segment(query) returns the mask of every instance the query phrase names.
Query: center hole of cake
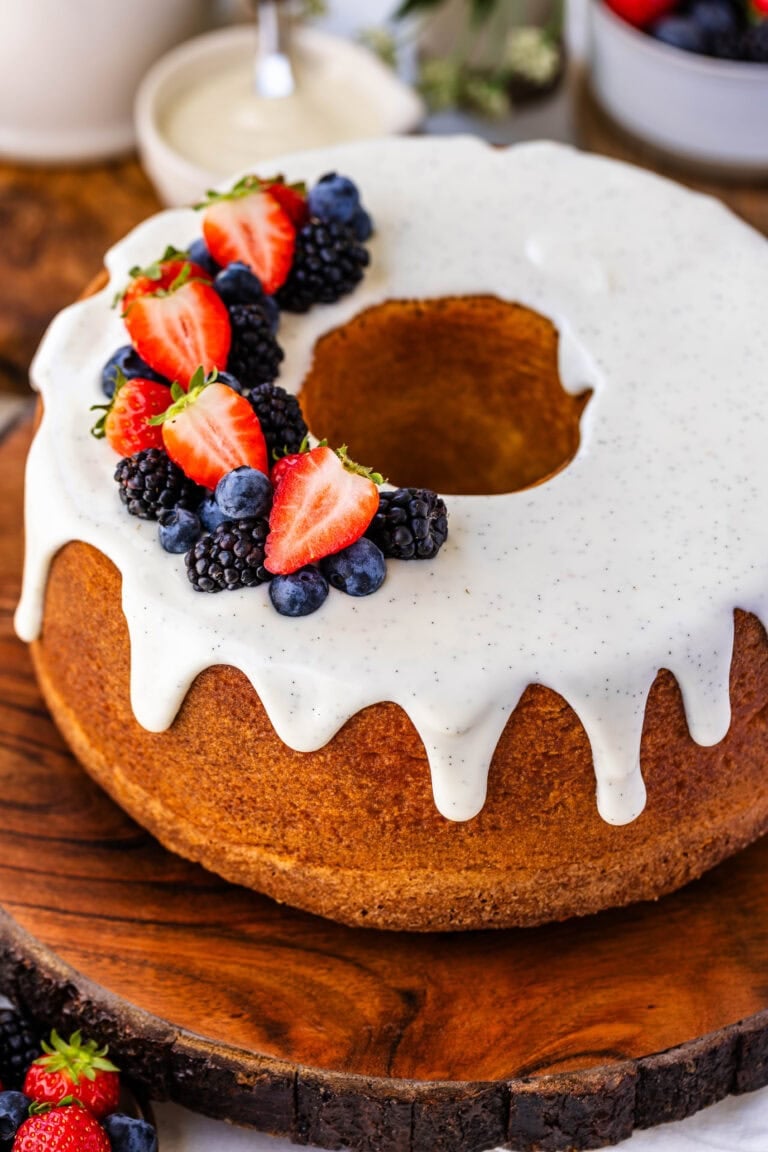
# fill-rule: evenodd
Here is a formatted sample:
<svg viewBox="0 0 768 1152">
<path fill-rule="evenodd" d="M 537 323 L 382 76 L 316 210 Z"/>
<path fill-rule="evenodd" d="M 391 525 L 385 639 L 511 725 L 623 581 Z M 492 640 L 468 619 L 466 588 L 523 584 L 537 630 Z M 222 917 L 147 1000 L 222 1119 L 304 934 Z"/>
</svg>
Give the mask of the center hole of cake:
<svg viewBox="0 0 768 1152">
<path fill-rule="evenodd" d="M 522 490 L 553 476 L 574 458 L 580 442 L 580 418 L 591 393 L 571 395 L 563 390 L 558 371 L 558 331 L 546 317 L 528 308 L 487 296 L 466 296 L 424 301 L 395 300 L 370 308 L 319 341 L 299 398 L 310 429 L 333 446 L 348 444 L 350 457 L 383 473 L 393 485 L 428 487 L 445 494 L 495 494 Z"/>
</svg>

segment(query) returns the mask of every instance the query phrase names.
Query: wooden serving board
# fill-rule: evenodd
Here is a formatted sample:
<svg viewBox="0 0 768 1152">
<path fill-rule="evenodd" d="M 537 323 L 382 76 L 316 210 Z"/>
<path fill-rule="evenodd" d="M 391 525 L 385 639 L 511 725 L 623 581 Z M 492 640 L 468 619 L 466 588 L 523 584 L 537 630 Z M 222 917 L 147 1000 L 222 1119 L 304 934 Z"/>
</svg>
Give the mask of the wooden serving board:
<svg viewBox="0 0 768 1152">
<path fill-rule="evenodd" d="M 354 930 L 296 912 L 226 883 L 163 850 L 100 792 L 69 755 L 42 704 L 25 647 L 13 637 L 11 620 L 20 583 L 22 465 L 31 432 L 27 417 L 0 443 L 0 910 L 0 989 L 45 1022 L 63 1028 L 79 1025 L 111 1045 L 124 1069 L 149 1091 L 207 1113 L 325 1147 L 374 1152 L 477 1152 L 503 1143 L 519 1149 L 589 1148 L 621 1140 L 640 1127 L 683 1116 L 729 1093 L 756 1089 L 768 1080 L 768 840 L 757 844 L 703 879 L 661 902 L 540 929 L 429 936 Z"/>
</svg>

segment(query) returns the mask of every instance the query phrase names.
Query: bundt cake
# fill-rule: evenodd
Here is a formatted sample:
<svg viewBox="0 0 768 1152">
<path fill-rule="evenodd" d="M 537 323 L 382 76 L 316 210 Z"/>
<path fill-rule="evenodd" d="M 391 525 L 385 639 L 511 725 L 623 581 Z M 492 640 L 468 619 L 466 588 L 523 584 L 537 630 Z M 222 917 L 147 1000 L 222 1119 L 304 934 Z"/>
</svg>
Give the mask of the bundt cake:
<svg viewBox="0 0 768 1152">
<path fill-rule="evenodd" d="M 284 157 L 267 166 L 291 181 L 316 181 L 331 171 L 352 177 L 375 224 L 366 274 L 337 300 L 280 316 L 280 386 L 298 395 L 311 433 L 377 469 L 395 486 L 435 489 L 447 505 L 449 536 L 432 560 L 388 559 L 383 587 L 364 599 L 333 593 L 310 615 L 295 619 L 275 611 L 265 586 L 205 596 L 190 586 L 183 560 L 158 548 L 156 523 L 125 515 L 112 477 L 117 457 L 89 432 L 89 408 L 100 401 L 100 368 L 126 337 L 114 294 L 170 244 L 185 253 L 200 236 L 200 212 L 180 209 L 149 219 L 106 255 L 109 284 L 55 318 L 32 367 L 44 410 L 28 461 L 26 568 L 16 629 L 31 645 L 45 699 L 73 751 L 102 787 L 168 848 L 276 899 L 347 923 L 396 929 L 445 930 L 533 924 L 660 896 L 697 876 L 768 828 L 768 648 L 764 631 L 768 568 L 762 502 L 768 489 L 766 405 L 768 245 L 717 202 L 625 165 L 544 143 L 496 151 L 473 139 L 413 139 L 364 143 Z"/>
</svg>

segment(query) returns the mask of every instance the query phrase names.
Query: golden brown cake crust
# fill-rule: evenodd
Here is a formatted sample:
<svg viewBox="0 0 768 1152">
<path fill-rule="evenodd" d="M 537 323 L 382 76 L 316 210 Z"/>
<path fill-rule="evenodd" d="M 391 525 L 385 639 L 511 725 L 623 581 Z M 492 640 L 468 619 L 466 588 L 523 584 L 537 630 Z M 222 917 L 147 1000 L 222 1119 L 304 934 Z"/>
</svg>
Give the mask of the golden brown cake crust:
<svg viewBox="0 0 768 1152">
<path fill-rule="evenodd" d="M 611 827 L 597 813 L 589 743 L 576 716 L 561 696 L 542 686 L 530 686 L 508 722 L 492 762 L 487 803 L 478 817 L 464 823 L 447 822 L 435 809 L 425 752 L 409 720 L 395 704 L 380 703 L 354 716 L 325 748 L 309 753 L 293 752 L 277 738 L 254 690 L 239 670 L 213 667 L 198 676 L 170 730 L 150 734 L 136 723 L 129 701 L 129 638 L 120 606 L 120 575 L 95 548 L 75 541 L 61 550 L 52 566 L 47 589 L 43 633 L 32 649 L 44 695 L 66 739 L 91 774 L 124 808 L 171 849 L 231 879 L 301 908 L 349 923 L 395 929 L 442 930 L 534 924 L 658 896 L 695 877 L 768 829 L 768 719 L 768 641 L 756 618 L 737 610 L 731 689 L 733 719 L 727 738 L 712 748 L 700 748 L 689 737 L 678 687 L 670 672 L 660 671 L 649 696 L 641 755 L 648 796 L 647 810 L 631 826 Z"/>
</svg>

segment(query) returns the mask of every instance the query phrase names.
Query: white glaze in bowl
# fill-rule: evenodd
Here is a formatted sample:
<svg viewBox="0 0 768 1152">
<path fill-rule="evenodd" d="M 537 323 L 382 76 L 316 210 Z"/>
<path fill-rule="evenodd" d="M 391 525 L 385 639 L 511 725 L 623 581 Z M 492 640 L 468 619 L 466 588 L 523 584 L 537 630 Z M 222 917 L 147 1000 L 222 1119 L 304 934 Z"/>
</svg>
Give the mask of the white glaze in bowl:
<svg viewBox="0 0 768 1152">
<path fill-rule="evenodd" d="M 141 159 L 163 202 L 172 207 L 198 200 L 208 188 L 245 165 L 257 165 L 278 151 L 338 143 L 345 139 L 370 138 L 408 132 L 418 126 L 425 112 L 421 99 L 368 51 L 355 43 L 300 25 L 294 29 L 293 50 L 298 98 L 302 95 L 303 78 L 316 76 L 317 106 L 301 104 L 292 96 L 287 102 L 260 100 L 257 108 L 243 109 L 244 100 L 237 85 L 227 84 L 232 74 L 249 69 L 256 52 L 257 32 L 251 25 L 241 25 L 202 35 L 170 52 L 147 73 L 137 94 L 135 116 Z M 223 112 L 212 108 L 207 120 L 204 101 L 196 99 L 203 86 L 211 90 L 211 98 L 223 103 L 228 98 L 237 107 L 230 145 L 226 146 Z M 189 105 L 189 116 L 178 115 L 179 105 Z M 274 142 L 275 133 L 285 136 L 277 147 Z M 292 117 L 285 116 L 286 102 L 292 107 Z"/>
</svg>

